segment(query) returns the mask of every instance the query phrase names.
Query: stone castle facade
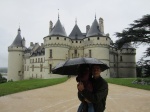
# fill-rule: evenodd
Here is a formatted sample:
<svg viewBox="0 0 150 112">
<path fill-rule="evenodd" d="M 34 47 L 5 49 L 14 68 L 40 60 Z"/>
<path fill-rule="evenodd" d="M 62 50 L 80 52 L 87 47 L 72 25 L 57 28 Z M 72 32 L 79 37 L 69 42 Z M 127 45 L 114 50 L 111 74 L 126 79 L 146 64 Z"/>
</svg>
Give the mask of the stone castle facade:
<svg viewBox="0 0 150 112">
<path fill-rule="evenodd" d="M 29 47 L 26 47 L 25 42 L 25 38 L 21 38 L 21 31 L 19 27 L 18 32 L 18 33 L 12 44 L 8 47 L 8 53 L 9 51 L 8 60 L 8 80 L 12 80 L 14 81 L 33 78 L 42 78 L 44 79 L 49 78 L 64 77 L 58 74 L 52 74 L 51 72 L 52 68 L 56 66 L 59 62 L 64 61 L 70 58 L 85 57 L 90 57 L 99 59 L 110 67 L 110 69 L 103 72 L 102 73 L 102 77 L 106 78 L 113 77 L 136 77 L 136 63 L 135 59 L 136 51 L 130 44 L 126 44 L 120 49 L 117 48 L 109 36 L 109 34 L 105 34 L 104 31 L 104 25 L 103 20 L 101 17 L 98 22 L 96 18 L 95 18 L 91 26 L 89 25 L 86 26 L 86 33 L 82 33 L 76 22 L 69 36 L 67 36 L 65 29 L 62 25 L 58 16 L 58 19 L 55 25 L 53 26 L 52 20 L 51 22 L 50 20 L 49 35 L 43 38 L 44 42 L 40 44 L 31 42 Z"/>
</svg>

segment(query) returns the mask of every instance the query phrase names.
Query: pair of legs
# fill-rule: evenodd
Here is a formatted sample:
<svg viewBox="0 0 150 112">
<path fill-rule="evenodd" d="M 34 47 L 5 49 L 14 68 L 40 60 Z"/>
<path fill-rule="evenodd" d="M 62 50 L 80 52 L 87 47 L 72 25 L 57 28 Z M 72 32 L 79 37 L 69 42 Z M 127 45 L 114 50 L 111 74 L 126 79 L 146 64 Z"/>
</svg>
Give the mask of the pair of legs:
<svg viewBox="0 0 150 112">
<path fill-rule="evenodd" d="M 81 103 L 79 106 L 78 111 L 76 112 L 82 112 L 82 109 L 87 109 L 87 112 L 94 112 L 94 108 L 92 103 Z"/>
</svg>

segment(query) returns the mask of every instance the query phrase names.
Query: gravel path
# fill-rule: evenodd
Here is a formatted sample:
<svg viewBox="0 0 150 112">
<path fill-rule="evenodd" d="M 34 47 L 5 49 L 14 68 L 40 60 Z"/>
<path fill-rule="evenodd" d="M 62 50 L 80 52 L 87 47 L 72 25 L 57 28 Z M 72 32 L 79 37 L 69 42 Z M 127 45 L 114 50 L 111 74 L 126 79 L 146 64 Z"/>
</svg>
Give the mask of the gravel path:
<svg viewBox="0 0 150 112">
<path fill-rule="evenodd" d="M 76 112 L 77 109 L 80 102 L 77 97 L 77 90 L 76 86 L 77 84 L 75 78 L 70 79 L 64 83 L 53 86 L 43 88 L 39 89 L 31 90 L 14 94 L 8 95 L 1 97 L 0 98 L 0 112 Z M 106 108 L 105 112 L 149 112 L 150 110 L 150 91 L 143 90 L 126 87 L 112 84 L 109 84 L 109 92 L 107 100 Z"/>
</svg>

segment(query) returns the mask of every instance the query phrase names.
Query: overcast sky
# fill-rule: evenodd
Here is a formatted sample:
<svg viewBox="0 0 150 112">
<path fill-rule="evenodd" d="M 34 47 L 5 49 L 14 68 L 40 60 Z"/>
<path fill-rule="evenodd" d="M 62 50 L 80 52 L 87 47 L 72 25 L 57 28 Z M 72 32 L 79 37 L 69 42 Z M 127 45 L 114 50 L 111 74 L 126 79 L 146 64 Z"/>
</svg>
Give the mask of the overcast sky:
<svg viewBox="0 0 150 112">
<path fill-rule="evenodd" d="M 77 18 L 77 23 L 80 29 L 84 33 L 86 30 L 86 25 L 91 25 L 94 20 L 96 14 L 97 21 L 101 16 L 104 20 L 104 32 L 110 34 L 110 38 L 114 41 L 116 40 L 114 33 L 116 32 L 120 32 L 124 29 L 128 27 L 133 21 L 137 19 L 142 18 L 142 16 L 150 13 L 150 0 L 0 0 L 0 56 L 0 67 L 8 67 L 8 48 L 12 43 L 17 35 L 17 31 L 20 25 L 21 31 L 21 36 L 25 38 L 26 42 L 26 46 L 29 47 L 30 42 L 43 43 L 43 38 L 49 34 L 49 23 L 50 19 L 54 25 L 58 19 L 58 8 L 59 10 L 60 20 L 62 24 L 65 28 L 67 35 L 69 35 L 75 24 L 75 18 Z M 137 61 L 141 58 L 146 47 L 141 45 L 137 50 L 136 61 Z"/>
</svg>

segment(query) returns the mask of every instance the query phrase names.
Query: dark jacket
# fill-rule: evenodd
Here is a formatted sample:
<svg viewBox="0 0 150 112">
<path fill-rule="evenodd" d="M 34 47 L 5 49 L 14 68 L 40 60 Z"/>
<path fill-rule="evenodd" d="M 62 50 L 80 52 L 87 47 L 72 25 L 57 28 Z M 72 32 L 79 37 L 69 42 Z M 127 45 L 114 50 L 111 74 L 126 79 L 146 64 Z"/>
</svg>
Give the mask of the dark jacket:
<svg viewBox="0 0 150 112">
<path fill-rule="evenodd" d="M 95 112 L 103 112 L 105 110 L 106 100 L 108 93 L 108 83 L 101 77 L 100 77 L 96 79 L 92 79 L 93 88 L 93 92 L 87 91 L 89 90 L 84 89 L 82 92 L 78 93 L 78 96 L 81 101 L 83 100 L 83 97 L 80 97 L 83 96 L 87 99 L 91 102 L 92 102 L 94 106 Z"/>
</svg>

